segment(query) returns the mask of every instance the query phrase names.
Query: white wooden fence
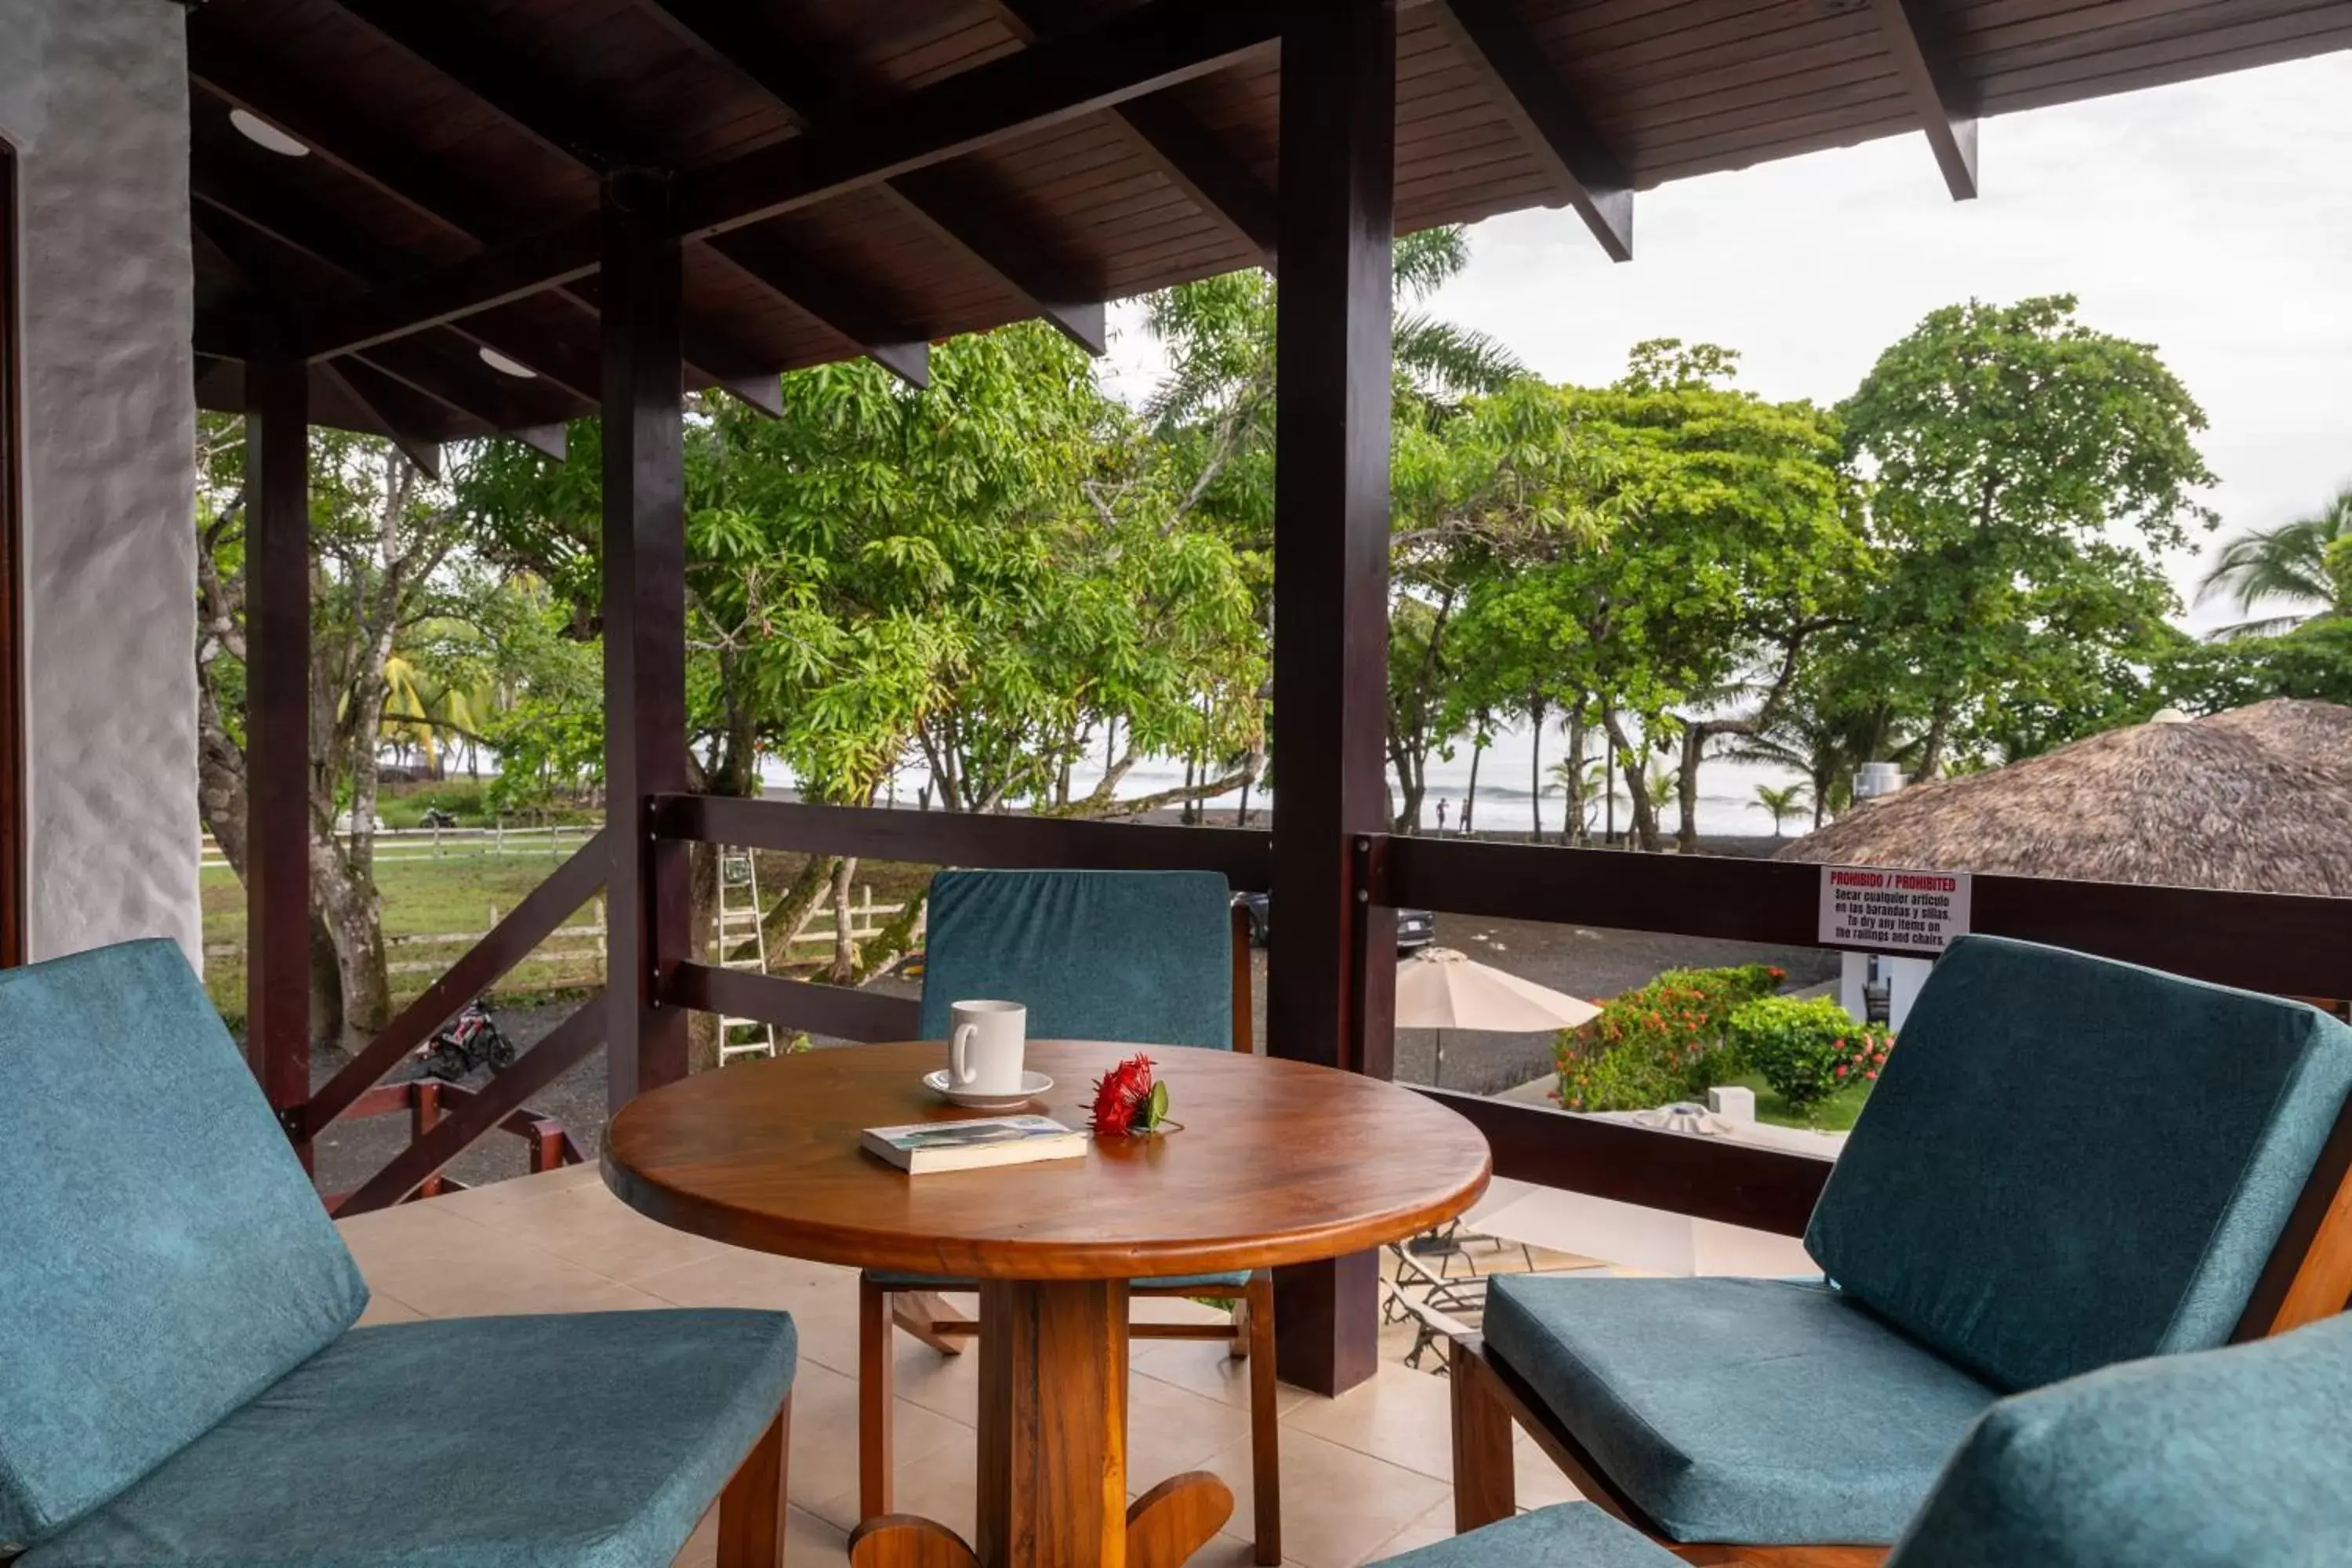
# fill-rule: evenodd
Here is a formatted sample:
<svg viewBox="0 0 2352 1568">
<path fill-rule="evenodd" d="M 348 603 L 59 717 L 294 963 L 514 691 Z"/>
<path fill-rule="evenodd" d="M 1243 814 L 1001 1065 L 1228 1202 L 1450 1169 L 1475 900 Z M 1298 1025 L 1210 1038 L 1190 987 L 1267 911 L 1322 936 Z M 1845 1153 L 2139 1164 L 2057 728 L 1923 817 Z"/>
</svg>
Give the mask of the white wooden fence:
<svg viewBox="0 0 2352 1568">
<path fill-rule="evenodd" d="M 596 901 L 594 922 L 556 929 L 518 965 L 554 966 L 559 976 L 541 981 L 549 986 L 603 984 L 606 954 L 606 911 L 603 899 Z M 386 935 L 388 974 L 440 974 L 498 924 L 501 911 L 491 904 L 482 931 Z M 854 890 L 850 931 L 853 940 L 865 941 L 881 933 L 889 919 L 903 911 L 903 904 L 875 904 L 871 887 L 860 886 Z M 835 941 L 834 915 L 829 906 L 818 910 L 791 945 L 794 949 L 815 948 L 829 952 Z M 748 910 L 730 912 L 721 942 L 729 948 L 747 939 L 759 916 Z M 245 951 L 242 942 L 213 942 L 205 948 L 208 959 L 242 960 Z M 563 967 L 585 961 L 584 973 Z"/>
<path fill-rule="evenodd" d="M 597 823 L 509 827 L 501 823 L 490 827 L 380 830 L 375 834 L 375 863 L 382 865 L 466 857 L 504 859 L 539 858 L 556 865 L 579 849 L 602 825 Z M 213 836 L 205 834 L 201 842 L 202 868 L 226 869 L 228 864 Z"/>
</svg>

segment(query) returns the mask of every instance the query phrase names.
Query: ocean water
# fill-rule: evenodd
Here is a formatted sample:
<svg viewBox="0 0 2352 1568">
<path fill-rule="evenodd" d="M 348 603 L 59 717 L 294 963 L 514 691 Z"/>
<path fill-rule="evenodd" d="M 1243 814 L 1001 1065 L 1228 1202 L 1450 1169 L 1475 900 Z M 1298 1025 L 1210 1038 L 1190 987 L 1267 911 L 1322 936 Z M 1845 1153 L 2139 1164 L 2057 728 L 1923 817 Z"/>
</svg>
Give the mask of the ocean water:
<svg viewBox="0 0 2352 1568">
<path fill-rule="evenodd" d="M 1474 826 L 1484 832 L 1527 832 L 1535 818 L 1531 766 L 1538 758 L 1531 732 L 1521 726 L 1499 732 L 1479 763 Z M 1773 830 L 1769 816 L 1755 799 L 1755 788 L 1801 782 L 1785 769 L 1711 757 L 1702 766 L 1697 828 L 1707 836 L 1767 836 Z M 1422 826 L 1434 831 L 1438 801 L 1447 803 L 1446 826 L 1458 827 L 1469 784 L 1471 749 L 1464 744 L 1451 759 L 1432 756 L 1427 768 Z M 1149 795 L 1181 786 L 1184 773 L 1181 760 L 1145 759 L 1129 772 L 1117 793 L 1125 799 Z M 1562 826 L 1563 802 L 1549 770 L 1566 755 L 1566 739 L 1555 729 L 1546 729 L 1538 759 L 1545 773 L 1541 826 L 1553 835 Z M 899 806 L 912 807 L 929 779 L 928 770 L 916 761 L 904 767 L 893 781 L 888 798 Z M 1073 790 L 1083 794 L 1101 776 L 1098 747 L 1087 748 L 1093 762 L 1073 769 Z M 788 769 L 772 763 L 762 774 L 772 786 L 790 788 L 793 782 Z M 1810 830 L 1811 809 L 1784 825 L 1791 837 Z M 1620 785 L 1616 821 L 1621 833 L 1630 826 L 1630 814 Z M 1231 809 L 1239 803 L 1235 793 L 1211 802 L 1212 809 Z M 1664 826 L 1670 833 L 1677 826 L 1677 813 L 1671 804 L 1663 814 Z M 1595 832 L 1605 825 L 1599 801 L 1593 803 Z M 1252 791 L 1253 811 L 1264 802 L 1263 792 Z"/>
</svg>

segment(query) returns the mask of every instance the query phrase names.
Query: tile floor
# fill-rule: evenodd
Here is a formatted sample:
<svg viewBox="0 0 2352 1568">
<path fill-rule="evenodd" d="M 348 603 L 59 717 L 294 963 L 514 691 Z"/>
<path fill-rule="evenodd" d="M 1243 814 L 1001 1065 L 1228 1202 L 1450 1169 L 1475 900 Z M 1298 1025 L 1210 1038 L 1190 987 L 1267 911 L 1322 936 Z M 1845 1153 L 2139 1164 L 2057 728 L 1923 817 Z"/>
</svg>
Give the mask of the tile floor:
<svg viewBox="0 0 2352 1568">
<path fill-rule="evenodd" d="M 790 1310 L 797 1321 L 801 1349 L 788 1478 L 792 1568 L 845 1563 L 845 1531 L 856 1523 L 856 1285 L 850 1270 L 745 1251 L 667 1229 L 627 1210 L 606 1192 L 591 1166 L 498 1184 L 347 1220 L 341 1226 L 374 1292 L 367 1321 L 483 1314 L 721 1306 Z M 1398 1363 L 1412 1335 L 1402 1325 L 1387 1331 L 1379 1376 L 1333 1401 L 1285 1386 L 1281 1458 L 1287 1560 L 1307 1568 L 1351 1568 L 1451 1534 L 1450 1435 L 1446 1382 Z M 1251 1520 L 1245 1373 L 1216 1342 L 1136 1342 L 1131 1360 L 1129 1479 L 1136 1493 L 1175 1471 L 1207 1468 L 1228 1479 L 1238 1501 L 1226 1532 L 1192 1560 L 1201 1564 L 1248 1563 Z M 969 1536 L 972 1526 L 977 1357 L 942 1357 L 899 1335 L 896 1437 L 898 1508 L 935 1517 Z M 1572 1489 L 1521 1436 L 1518 1499 L 1528 1508 L 1574 1496 Z M 713 1555 L 711 1520 L 678 1558 L 679 1568 L 701 1568 Z M 1210 1310 L 1184 1301 L 1150 1301 L 1138 1310 L 1207 1316 Z"/>
</svg>

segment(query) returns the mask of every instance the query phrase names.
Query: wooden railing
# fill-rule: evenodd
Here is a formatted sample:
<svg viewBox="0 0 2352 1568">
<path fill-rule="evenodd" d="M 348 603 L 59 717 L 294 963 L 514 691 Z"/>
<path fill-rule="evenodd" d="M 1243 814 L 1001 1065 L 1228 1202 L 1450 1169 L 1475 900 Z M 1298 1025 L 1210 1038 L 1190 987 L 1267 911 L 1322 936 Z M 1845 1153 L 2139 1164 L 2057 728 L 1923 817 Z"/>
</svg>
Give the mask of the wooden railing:
<svg viewBox="0 0 2352 1568">
<path fill-rule="evenodd" d="M 471 999 L 527 957 L 573 911 L 604 888 L 608 856 L 599 832 L 532 891 L 483 939 L 394 1018 L 376 1038 L 289 1116 L 297 1141 L 306 1143 L 340 1118 L 410 1108 L 413 1099 L 396 1107 L 382 1097 L 366 1101 L 379 1081 L 451 1019 Z M 602 1045 L 605 1010 L 601 994 L 588 1000 L 481 1089 L 450 1093 L 445 1085 L 437 1099 L 453 1102 L 436 1121 L 419 1117 L 410 1143 L 382 1170 L 352 1191 L 327 1200 L 331 1211 L 341 1217 L 387 1206 L 415 1193 L 478 1140 L 502 1127 L 537 1138 L 537 1123 L 549 1120 L 525 1110 L 525 1101 Z"/>
<path fill-rule="evenodd" d="M 1373 902 L 1454 913 L 1739 940 L 1786 946 L 1817 946 L 1821 867 L 1802 863 L 1513 845 L 1417 837 L 1370 836 L 1360 843 Z M 1979 874 L 1972 876 L 1971 930 L 2059 945 L 2248 989 L 2309 997 L 2352 997 L 2352 900 Z M 1493 1145 L 1498 1175 L 1789 1235 L 1801 1235 L 1831 1165 L 1816 1157 L 1650 1130 L 1539 1107 L 1423 1089 L 1477 1122 Z"/>
<path fill-rule="evenodd" d="M 1820 868 L 1801 863 L 1544 847 L 1371 834 L 1357 840 L 1362 886 L 1370 905 L 1811 947 L 1818 940 Z M 1971 929 L 2061 945 L 2250 989 L 2302 996 L 2352 997 L 2352 900 L 1979 874 L 1973 878 Z M 1265 889 L 1271 879 L 1272 839 L 1267 832 L 814 806 L 673 795 L 657 800 L 654 818 L 661 837 L 699 842 L 956 866 L 1216 869 L 1238 889 Z M 1473 1121 L 1490 1140 L 1497 1175 L 1785 1235 L 1801 1235 L 1832 1165 L 1825 1159 L 1425 1088 L 1420 1090 Z M 665 978 L 665 1001 L 856 1040 L 905 1038 L 915 1031 L 919 1007 L 912 1000 L 687 963 Z"/>
<path fill-rule="evenodd" d="M 778 852 L 827 853 L 902 862 L 971 867 L 1215 870 L 1239 889 L 1264 889 L 1271 881 L 1272 839 L 1262 830 L 1142 825 L 1034 816 L 835 807 L 717 796 L 672 795 L 656 798 L 655 830 L 667 838 Z M 904 1039 L 916 1034 L 919 1006 L 908 998 L 688 963 L 677 965 L 662 979 L 663 1000 L 683 1006 L 850 1040 Z"/>
<path fill-rule="evenodd" d="M 479 1098 L 482 1090 L 428 1078 L 374 1087 L 362 1095 L 341 1119 L 349 1121 L 403 1114 L 409 1119 L 412 1142 L 433 1130 L 451 1109 Z M 561 1121 L 526 1108 L 511 1113 L 496 1124 L 496 1131 L 519 1137 L 525 1143 L 528 1173 L 536 1174 L 584 1162 L 584 1152 Z M 436 1173 L 416 1185 L 411 1195 L 421 1198 L 465 1189 L 465 1184 Z M 324 1201 L 332 1213 L 352 1196 L 346 1192 L 327 1194 Z"/>
</svg>

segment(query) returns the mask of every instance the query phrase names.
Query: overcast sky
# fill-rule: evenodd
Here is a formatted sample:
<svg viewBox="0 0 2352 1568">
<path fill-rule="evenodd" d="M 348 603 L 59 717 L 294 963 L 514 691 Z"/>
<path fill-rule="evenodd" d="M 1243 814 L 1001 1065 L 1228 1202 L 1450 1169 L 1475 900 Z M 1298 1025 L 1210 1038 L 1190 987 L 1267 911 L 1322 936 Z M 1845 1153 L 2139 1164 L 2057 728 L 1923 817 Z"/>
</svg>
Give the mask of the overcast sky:
<svg viewBox="0 0 2352 1568">
<path fill-rule="evenodd" d="M 1441 315 L 1498 336 L 1545 378 L 1593 384 L 1615 378 L 1633 342 L 1658 335 L 1714 342 L 1742 353 L 1743 384 L 1768 396 L 1834 402 L 1850 393 L 1880 352 L 1934 308 L 1974 297 L 2002 302 L 2038 293 L 2074 292 L 2087 324 L 2154 344 L 2205 409 L 2221 536 L 2309 512 L 2352 479 L 2352 54 L 2340 54 L 2195 83 L 1993 120 L 1981 126 L 1980 198 L 1950 202 L 1924 138 L 1902 137 L 1669 185 L 1636 198 L 1635 261 L 1612 265 L 1571 213 L 1541 209 L 1491 220 L 1474 228 L 1472 266 L 1433 302 Z M 1131 305 L 1115 308 L 1111 384 L 1132 396 L 1148 388 L 1161 361 Z M 2198 568 L 2187 559 L 2175 564 L 2185 600 Z M 2231 616 L 2210 605 L 2189 619 L 2200 627 Z"/>
</svg>

